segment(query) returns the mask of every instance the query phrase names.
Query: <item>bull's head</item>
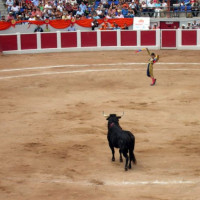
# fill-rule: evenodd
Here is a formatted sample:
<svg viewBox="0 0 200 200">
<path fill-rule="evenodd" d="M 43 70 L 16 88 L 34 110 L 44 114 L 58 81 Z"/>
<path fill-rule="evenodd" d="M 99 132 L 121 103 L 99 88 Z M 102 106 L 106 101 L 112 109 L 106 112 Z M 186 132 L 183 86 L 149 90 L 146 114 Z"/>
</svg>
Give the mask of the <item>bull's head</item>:
<svg viewBox="0 0 200 200">
<path fill-rule="evenodd" d="M 123 111 L 122 115 L 111 114 L 109 115 L 105 114 L 103 110 L 103 115 L 108 121 L 108 118 L 113 117 L 120 119 L 124 114 L 124 113 Z"/>
<path fill-rule="evenodd" d="M 120 127 L 119 123 L 119 119 L 124 115 L 124 111 L 122 114 L 123 115 L 118 115 L 114 114 L 106 115 L 103 111 L 104 118 L 105 116 L 107 121 L 108 119 L 108 127 L 112 127 L 109 125 L 114 124 Z"/>
</svg>

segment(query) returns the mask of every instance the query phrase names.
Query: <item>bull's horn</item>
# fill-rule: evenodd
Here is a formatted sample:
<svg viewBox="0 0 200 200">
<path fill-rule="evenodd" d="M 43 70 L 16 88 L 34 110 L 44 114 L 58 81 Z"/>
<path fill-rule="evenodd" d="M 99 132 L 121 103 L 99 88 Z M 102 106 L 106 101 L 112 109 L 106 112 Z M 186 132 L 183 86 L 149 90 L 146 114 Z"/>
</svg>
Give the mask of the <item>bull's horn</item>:
<svg viewBox="0 0 200 200">
<path fill-rule="evenodd" d="M 117 115 L 118 117 L 122 117 L 124 115 L 124 111 L 123 111 L 122 115 Z"/>
<path fill-rule="evenodd" d="M 104 117 L 108 117 L 109 116 L 105 114 L 104 111 L 102 112 Z"/>
</svg>

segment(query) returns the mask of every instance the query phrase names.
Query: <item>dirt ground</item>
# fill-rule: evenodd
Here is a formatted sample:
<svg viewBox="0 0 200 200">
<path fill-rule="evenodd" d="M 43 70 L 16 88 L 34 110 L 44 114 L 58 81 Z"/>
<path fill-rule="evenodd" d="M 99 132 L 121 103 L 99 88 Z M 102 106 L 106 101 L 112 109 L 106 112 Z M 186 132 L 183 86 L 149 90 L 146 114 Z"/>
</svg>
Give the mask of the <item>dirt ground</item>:
<svg viewBox="0 0 200 200">
<path fill-rule="evenodd" d="M 78 53 L 58 53 L 27 55 L 4 55 L 0 56 L 0 174 L 0 200 L 93 200 L 124 200 L 198 200 L 200 188 L 200 117 L 199 107 L 200 103 L 200 51 L 190 51 L 162 50 L 155 52 L 160 54 L 160 64 L 156 64 L 154 73 L 157 79 L 157 85 L 153 87 L 149 86 L 151 81 L 146 76 L 146 64 L 137 64 L 129 65 L 123 63 L 147 63 L 148 57 L 144 51 L 137 54 L 133 51 L 86 52 Z M 135 154 L 138 162 L 129 172 L 124 172 L 124 163 L 119 163 L 119 154 L 116 150 L 116 162 L 111 162 L 111 153 L 107 141 L 107 122 L 102 115 L 102 111 L 109 113 L 120 113 L 124 110 L 125 114 L 120 121 L 122 127 L 133 132 L 136 138 Z M 50 68 L 34 68 L 44 66 L 70 65 L 75 65 Z M 33 68 L 24 70 L 11 70 L 20 68 Z M 163 64 L 165 63 L 184 63 L 182 64 Z M 190 62 L 199 64 L 185 64 Z"/>
</svg>

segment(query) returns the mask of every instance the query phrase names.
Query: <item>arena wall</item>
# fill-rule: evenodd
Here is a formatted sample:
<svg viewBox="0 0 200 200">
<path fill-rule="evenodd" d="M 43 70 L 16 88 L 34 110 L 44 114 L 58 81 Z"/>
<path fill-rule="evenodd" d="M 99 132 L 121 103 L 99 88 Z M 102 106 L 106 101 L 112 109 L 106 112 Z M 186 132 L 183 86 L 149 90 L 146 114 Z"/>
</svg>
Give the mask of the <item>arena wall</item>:
<svg viewBox="0 0 200 200">
<path fill-rule="evenodd" d="M 162 30 L 158 29 L 156 30 L 148 30 L 126 31 L 122 30 L 102 31 L 86 31 L 66 32 L 62 32 L 58 31 L 53 33 L 29 33 L 23 34 L 19 33 L 9 34 L 1 34 L 0 37 L 1 50 L 3 53 L 10 54 L 35 53 L 55 52 L 68 51 L 87 51 L 110 50 L 136 50 L 147 47 L 150 49 L 163 49 L 196 50 L 200 50 L 200 30 L 183 30 L 179 29 L 175 30 Z"/>
</svg>

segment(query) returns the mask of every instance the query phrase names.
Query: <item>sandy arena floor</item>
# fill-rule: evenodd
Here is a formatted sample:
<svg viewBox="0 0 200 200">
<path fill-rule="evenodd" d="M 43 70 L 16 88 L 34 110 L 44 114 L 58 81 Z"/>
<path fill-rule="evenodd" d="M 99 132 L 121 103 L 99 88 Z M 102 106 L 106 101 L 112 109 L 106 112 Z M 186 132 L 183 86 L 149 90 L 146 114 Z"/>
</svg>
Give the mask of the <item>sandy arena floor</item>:
<svg viewBox="0 0 200 200">
<path fill-rule="evenodd" d="M 9 200 L 121 200 L 198 200 L 200 188 L 200 117 L 199 107 L 200 103 L 200 51 L 166 51 L 162 50 L 155 52 L 160 54 L 160 64 L 156 64 L 154 73 L 157 79 L 157 85 L 153 87 L 149 86 L 151 80 L 146 77 L 146 64 L 140 64 L 148 61 L 148 55 L 144 52 L 137 54 L 132 51 L 90 52 L 74 53 L 59 53 L 28 55 L 0 55 L 0 161 L 0 200 Z M 125 111 L 125 115 L 120 122 L 122 127 L 133 132 L 136 138 L 136 144 L 135 153 L 138 163 L 132 170 L 124 172 L 124 164 L 119 163 L 118 151 L 116 151 L 116 161 L 111 163 L 111 152 L 107 143 L 107 122 L 102 115 L 102 111 L 109 113 Z M 123 63 L 141 63 L 127 65 Z M 163 64 L 165 63 L 181 63 L 179 64 Z M 44 66 L 58 66 L 49 68 Z M 191 62 L 196 64 L 186 64 Z"/>
</svg>

